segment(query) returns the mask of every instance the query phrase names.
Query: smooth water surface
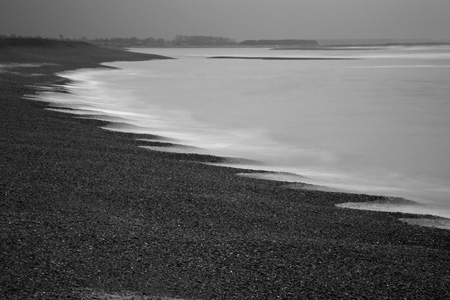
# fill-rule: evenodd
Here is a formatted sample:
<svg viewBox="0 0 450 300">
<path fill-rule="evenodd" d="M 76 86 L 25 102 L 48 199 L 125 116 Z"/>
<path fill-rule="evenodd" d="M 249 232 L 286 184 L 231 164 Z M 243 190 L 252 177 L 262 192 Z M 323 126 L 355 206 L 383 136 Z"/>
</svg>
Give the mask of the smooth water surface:
<svg viewBox="0 0 450 300">
<path fill-rule="evenodd" d="M 381 49 L 312 51 L 229 48 L 225 49 L 200 48 L 156 49 L 133 49 L 133 51 L 165 55 L 178 59 L 141 62 L 120 62 L 107 64 L 121 69 L 113 70 L 102 69 L 74 71 L 63 75 L 76 81 L 70 88 L 72 95 L 46 93 L 42 95 L 46 100 L 117 117 L 129 124 L 140 126 L 121 130 L 152 133 L 170 138 L 181 144 L 199 147 L 198 152 L 253 159 L 263 162 L 264 166 L 246 166 L 250 168 L 289 172 L 304 176 L 301 181 L 347 191 L 402 197 L 426 204 L 426 209 L 421 206 L 415 211 L 450 217 L 450 47 L 388 47 Z M 350 60 L 272 60 L 207 59 L 218 55 L 237 56 L 325 57 L 354 58 Z M 300 181 L 296 176 L 279 175 L 275 180 Z"/>
</svg>

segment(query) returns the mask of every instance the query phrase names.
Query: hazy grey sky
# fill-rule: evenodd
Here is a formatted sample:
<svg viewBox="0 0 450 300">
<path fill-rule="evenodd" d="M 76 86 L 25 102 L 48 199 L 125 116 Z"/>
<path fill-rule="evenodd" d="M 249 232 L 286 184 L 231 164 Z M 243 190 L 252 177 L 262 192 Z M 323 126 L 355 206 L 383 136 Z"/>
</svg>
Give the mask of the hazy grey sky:
<svg viewBox="0 0 450 300">
<path fill-rule="evenodd" d="M 331 38 L 450 38 L 450 0 L 0 0 L 0 34 L 33 35 L 56 37 L 60 34 L 73 38 L 84 36 L 89 38 L 102 37 L 149 37 L 170 39 L 178 35 L 210 35 L 234 38 L 238 40 L 269 38 L 312 38 L 316 39 Z"/>
</svg>

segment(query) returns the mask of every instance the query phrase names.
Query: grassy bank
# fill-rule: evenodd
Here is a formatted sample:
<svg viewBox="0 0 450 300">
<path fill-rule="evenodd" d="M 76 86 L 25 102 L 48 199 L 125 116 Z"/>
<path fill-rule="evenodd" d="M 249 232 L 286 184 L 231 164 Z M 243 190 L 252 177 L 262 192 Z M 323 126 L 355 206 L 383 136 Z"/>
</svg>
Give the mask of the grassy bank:
<svg viewBox="0 0 450 300">
<path fill-rule="evenodd" d="M 380 200 L 373 196 L 286 189 L 282 183 L 235 176 L 236 170 L 205 165 L 197 162 L 220 159 L 206 156 L 155 152 L 140 147 L 135 135 L 102 130 L 103 121 L 83 119 L 45 109 L 48 104 L 24 99 L 24 95 L 35 94 L 39 85 L 62 84 L 67 82 L 53 73 L 81 68 L 93 68 L 106 61 L 159 59 L 163 57 L 112 50 L 76 42 L 29 40 L 2 40 L 0 44 L 0 167 L 2 171 L 0 178 L 0 299 L 98 299 L 135 297 L 139 299 L 154 299 L 158 296 L 189 299 L 281 299 L 340 298 L 445 299 L 450 297 L 450 231 L 408 225 L 397 218 L 414 216 L 336 208 L 337 203 Z"/>
</svg>

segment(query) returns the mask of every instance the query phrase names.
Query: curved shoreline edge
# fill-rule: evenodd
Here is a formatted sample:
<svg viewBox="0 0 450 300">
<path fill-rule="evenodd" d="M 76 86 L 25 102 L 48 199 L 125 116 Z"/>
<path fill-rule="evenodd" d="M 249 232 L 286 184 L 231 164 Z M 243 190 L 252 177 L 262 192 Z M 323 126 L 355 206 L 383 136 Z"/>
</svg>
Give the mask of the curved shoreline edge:
<svg viewBox="0 0 450 300">
<path fill-rule="evenodd" d="M 335 192 L 355 194 L 365 194 L 364 191 L 355 191 L 333 188 L 326 186 L 311 183 L 308 179 L 298 174 L 288 173 L 281 171 L 273 171 L 265 168 L 265 164 L 261 162 L 236 157 L 236 158 L 217 156 L 206 149 L 198 147 L 185 145 L 176 140 L 171 140 L 166 137 L 161 136 L 152 140 L 146 139 L 139 140 L 148 142 L 138 147 L 156 151 L 203 156 L 203 161 L 207 161 L 216 162 L 211 164 L 217 166 L 227 166 L 238 170 L 242 169 L 247 170 L 245 175 L 252 178 L 268 180 L 292 182 L 293 183 L 284 186 L 288 188 L 313 190 L 329 192 Z M 386 200 L 376 202 L 352 203 L 352 202 L 337 204 L 338 207 L 345 208 L 376 211 L 391 212 L 397 212 L 424 216 L 416 222 L 410 223 L 416 225 L 421 225 L 429 227 L 436 223 L 436 228 L 446 229 L 450 229 L 450 220 L 435 209 L 434 211 L 419 203 L 412 200 L 403 200 L 403 206 L 400 203 L 391 201 L 392 197 L 381 193 L 374 193 L 366 192 L 370 195 L 381 196 Z M 67 99 L 69 104 L 64 104 L 64 96 L 51 100 L 54 97 L 38 96 L 24 97 L 27 99 L 46 102 L 50 103 L 51 107 L 59 107 L 57 108 L 47 108 L 50 110 L 71 114 L 78 118 L 87 118 L 109 122 L 106 126 L 100 127 L 103 129 L 128 133 L 133 134 L 155 134 L 150 129 L 133 125 L 127 122 L 127 118 L 116 117 L 106 112 L 102 113 L 97 110 L 79 109 L 76 104 L 70 106 L 71 100 Z M 57 86 L 44 88 L 44 92 L 50 92 L 55 95 L 61 92 L 66 94 L 77 93 L 78 88 L 75 88 L 77 80 L 70 76 L 65 71 L 56 75 L 76 81 L 70 86 Z M 94 69 L 83 69 L 75 72 L 82 75 L 86 72 L 87 73 Z M 431 221 L 442 220 L 439 222 L 433 222 Z M 295 182 L 292 177 L 296 177 Z M 36 88 L 41 89 L 38 85 Z M 448 227 L 444 225 L 448 223 Z"/>
<path fill-rule="evenodd" d="M 0 45 L 0 64 L 35 64 L 1 70 L 1 169 L 1 257 L 0 295 L 5 298 L 20 299 L 44 298 L 48 299 L 75 298 L 94 299 L 104 295 L 131 295 L 145 299 L 164 297 L 192 299 L 295 298 L 385 297 L 400 298 L 448 298 L 450 279 L 450 231 L 408 225 L 397 218 L 418 218 L 413 215 L 352 210 L 334 207 L 337 203 L 377 201 L 381 197 L 282 188 L 283 183 L 235 176 L 236 169 L 197 164 L 208 159 L 200 155 L 156 152 L 140 148 L 145 142 L 135 140 L 158 138 L 104 130 L 100 128 L 109 122 L 75 117 L 47 109 L 49 104 L 23 99 L 24 95 L 37 93 L 35 86 L 64 85 L 67 81 L 53 74 L 66 70 L 99 67 L 99 63 L 112 60 L 145 60 L 151 58 L 126 52 L 64 42 L 40 45 L 27 41 L 20 45 Z"/>
</svg>

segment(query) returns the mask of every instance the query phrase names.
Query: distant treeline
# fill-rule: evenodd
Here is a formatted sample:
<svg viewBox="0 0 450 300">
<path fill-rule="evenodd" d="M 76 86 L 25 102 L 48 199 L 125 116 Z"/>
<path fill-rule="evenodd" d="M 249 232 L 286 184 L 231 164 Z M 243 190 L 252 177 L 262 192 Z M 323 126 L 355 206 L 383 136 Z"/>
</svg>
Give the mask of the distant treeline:
<svg viewBox="0 0 450 300">
<path fill-rule="evenodd" d="M 167 43 L 165 40 L 160 38 L 158 39 L 150 37 L 149 38 L 141 39 L 135 37 L 129 38 L 120 38 L 106 38 L 88 39 L 82 38 L 82 40 L 98 45 L 106 46 L 125 47 L 132 47 L 136 46 L 137 47 L 152 46 L 163 45 Z"/>
<path fill-rule="evenodd" d="M 136 37 L 126 38 L 115 37 L 111 38 L 103 38 L 89 39 L 85 37 L 77 38 L 79 39 L 68 38 L 61 34 L 60 34 L 58 39 L 63 40 L 82 41 L 101 46 L 122 47 L 144 47 L 167 46 L 319 46 L 318 42 L 315 40 L 282 39 L 246 40 L 238 43 L 233 39 L 225 37 L 209 36 L 196 35 L 192 36 L 182 35 L 178 35 L 172 40 L 165 40 L 161 38 L 156 38 L 150 37 L 142 39 Z M 49 38 L 38 36 L 28 37 L 17 36 L 13 34 L 8 36 L 4 35 L 0 35 L 0 38 L 30 38 L 47 39 Z"/>
<path fill-rule="evenodd" d="M 242 42 L 238 43 L 241 45 L 256 46 L 309 46 L 317 46 L 319 45 L 317 41 L 315 40 L 308 40 L 286 39 L 282 39 L 280 40 L 246 40 Z"/>
<path fill-rule="evenodd" d="M 9 35 L 0 35 L 0 39 L 7 39 L 5 38 L 14 39 L 20 39 L 24 38 L 28 39 L 32 38 L 33 39 L 59 40 L 74 41 L 81 41 L 86 42 L 97 45 L 104 46 L 122 47 L 143 46 L 149 46 L 164 45 L 168 43 L 168 41 L 161 39 L 156 39 L 151 37 L 143 39 L 135 38 L 137 37 L 127 38 L 121 38 L 117 37 L 113 38 L 103 38 L 89 39 L 85 37 L 77 38 L 68 38 L 61 34 L 60 34 L 58 38 L 50 38 L 39 36 L 23 36 L 13 34 Z"/>
<path fill-rule="evenodd" d="M 309 40 L 287 39 L 276 39 L 270 40 L 266 39 L 260 40 L 246 40 L 238 43 L 233 39 L 223 37 L 203 36 L 183 36 L 179 35 L 172 41 L 168 42 L 179 45 L 231 45 L 254 46 L 317 46 L 320 44 L 315 40 Z"/>
<path fill-rule="evenodd" d="M 195 35 L 197 36 L 191 36 L 177 35 L 175 39 L 171 43 L 177 44 L 181 44 L 181 45 L 185 44 L 188 45 L 235 45 L 236 41 L 233 39 L 225 37 L 205 36 Z"/>
<path fill-rule="evenodd" d="M 39 36 L 24 36 L 12 34 L 8 35 L 1 35 L 0 33 L 0 39 L 21 39 L 25 38 L 30 39 L 28 38 L 39 39 L 50 39 L 45 37 Z"/>
</svg>

